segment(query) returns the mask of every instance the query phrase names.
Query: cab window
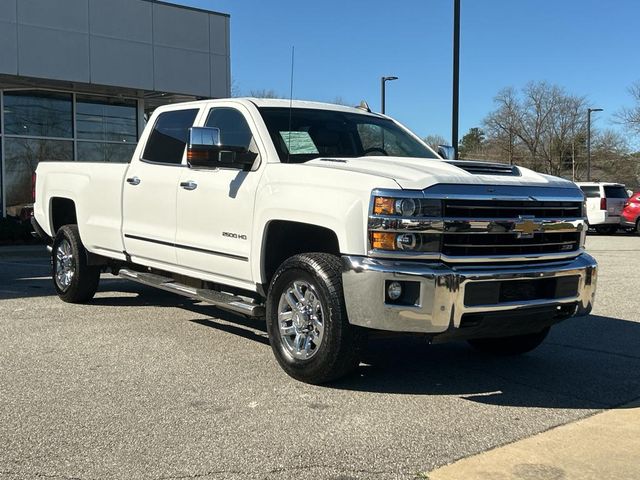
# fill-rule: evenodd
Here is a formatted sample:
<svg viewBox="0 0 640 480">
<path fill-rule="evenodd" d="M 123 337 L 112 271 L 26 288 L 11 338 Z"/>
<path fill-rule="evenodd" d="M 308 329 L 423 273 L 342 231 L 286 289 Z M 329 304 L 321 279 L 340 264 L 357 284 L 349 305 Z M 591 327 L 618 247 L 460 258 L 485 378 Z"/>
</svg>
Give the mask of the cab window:
<svg viewBox="0 0 640 480">
<path fill-rule="evenodd" d="M 199 110 L 197 109 L 189 109 L 185 110 L 178 110 L 165 112 L 159 115 L 152 131 L 147 141 L 143 155 L 143 160 L 156 163 L 176 165 L 181 164 L 188 138 L 188 129 L 192 127 Z"/>
<path fill-rule="evenodd" d="M 225 145 L 245 147 L 248 151 L 250 149 L 253 137 L 251 130 L 243 115 L 237 110 L 233 108 L 213 108 L 209 114 L 205 126 L 208 127 L 217 127 L 220 131 L 220 140 Z"/>
</svg>

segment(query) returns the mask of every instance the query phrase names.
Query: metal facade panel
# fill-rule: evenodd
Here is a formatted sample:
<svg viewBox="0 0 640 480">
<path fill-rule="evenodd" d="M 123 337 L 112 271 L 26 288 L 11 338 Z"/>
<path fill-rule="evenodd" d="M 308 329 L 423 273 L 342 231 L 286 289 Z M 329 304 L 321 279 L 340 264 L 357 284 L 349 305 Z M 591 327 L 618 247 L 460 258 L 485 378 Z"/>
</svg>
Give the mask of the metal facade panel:
<svg viewBox="0 0 640 480">
<path fill-rule="evenodd" d="M 118 0 L 89 0 L 89 18 L 91 35 L 102 36 L 124 40 L 152 43 L 153 39 L 152 4 L 144 1 Z"/>
<path fill-rule="evenodd" d="M 0 3 L 0 21 L 15 23 L 17 18 L 16 17 L 17 0 L 2 0 Z"/>
<path fill-rule="evenodd" d="M 148 90 L 154 90 L 153 48 L 151 44 L 111 38 L 91 36 L 91 82 L 96 84 L 118 86 Z"/>
<path fill-rule="evenodd" d="M 199 12 L 191 10 L 178 8 L 161 4 L 153 4 L 153 13 L 154 43 L 157 46 L 177 48 L 188 50 L 204 52 L 209 52 L 209 15 L 203 12 Z"/>
<path fill-rule="evenodd" d="M 230 85 L 231 83 L 230 78 L 229 57 L 225 55 L 211 55 L 211 96 L 215 98 L 222 98 L 230 96 Z"/>
<path fill-rule="evenodd" d="M 178 93 L 207 97 L 211 97 L 210 70 L 209 54 L 200 52 L 156 46 L 154 50 L 155 76 L 155 91 Z"/>
<path fill-rule="evenodd" d="M 27 25 L 44 27 L 70 31 L 87 33 L 89 28 L 88 15 L 88 0 L 18 0 L 18 23 Z"/>
<path fill-rule="evenodd" d="M 229 55 L 229 17 L 226 17 L 218 15 L 209 15 L 210 27 L 210 53 L 218 55 Z"/>
<path fill-rule="evenodd" d="M 0 73 L 38 78 L 105 85 L 199 96 L 227 96 L 230 88 L 229 61 L 229 16 L 143 0 L 0 0 Z"/>
<path fill-rule="evenodd" d="M 24 25 L 18 25 L 18 57 L 19 75 L 70 81 L 75 81 L 89 83 L 90 79 L 89 68 L 89 38 L 88 34 Z"/>
<path fill-rule="evenodd" d="M 15 23 L 0 21 L 0 43 L 1 47 L 0 56 L 0 73 L 12 75 L 17 75 L 18 71 L 18 66 L 17 61 L 18 56 L 17 51 L 17 27 Z"/>
</svg>

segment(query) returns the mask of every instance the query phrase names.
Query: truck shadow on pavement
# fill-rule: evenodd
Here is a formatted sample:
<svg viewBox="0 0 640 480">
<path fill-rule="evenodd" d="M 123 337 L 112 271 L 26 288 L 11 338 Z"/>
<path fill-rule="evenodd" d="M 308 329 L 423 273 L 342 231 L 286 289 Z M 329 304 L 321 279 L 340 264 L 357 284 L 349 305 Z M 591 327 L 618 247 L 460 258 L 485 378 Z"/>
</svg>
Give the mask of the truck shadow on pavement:
<svg viewBox="0 0 640 480">
<path fill-rule="evenodd" d="M 464 343 L 429 345 L 423 337 L 372 338 L 356 374 L 324 387 L 330 389 L 405 395 L 452 395 L 480 404 L 501 406 L 570 409 L 598 409 L 621 405 L 640 397 L 640 322 L 596 315 L 570 319 L 554 327 L 546 341 L 536 350 L 520 357 L 494 357 L 477 353 Z M 106 277 L 102 281 L 93 305 L 136 307 L 146 306 L 182 308 L 198 314 L 191 322 L 215 331 L 221 331 L 264 345 L 269 344 L 264 321 L 244 318 L 183 297 L 115 278 Z M 5 265 L 3 280 L 13 279 L 1 285 L 0 299 L 51 296 L 55 294 L 46 263 L 28 272 L 14 270 L 15 265 Z"/>
<path fill-rule="evenodd" d="M 618 406 L 640 397 L 640 323 L 596 315 L 570 319 L 554 327 L 546 341 L 537 349 L 525 355 L 514 357 L 497 357 L 478 353 L 462 342 L 438 345 L 427 345 L 416 337 L 371 341 L 357 375 L 335 384 L 333 388 L 358 391 L 419 395 L 454 395 L 480 404 L 522 407 L 596 409 Z"/>
<path fill-rule="evenodd" d="M 412 336 L 371 339 L 356 374 L 321 388 L 404 395 L 453 395 L 480 404 L 500 406 L 570 409 L 599 409 L 622 405 L 640 396 L 640 323 L 597 315 L 570 319 L 554 327 L 546 341 L 535 351 L 516 357 L 496 357 L 476 352 L 463 342 L 430 346 L 424 337 Z M 265 345 L 269 344 L 264 321 L 245 318 L 186 298 L 123 281 L 114 280 L 103 284 L 102 289 L 139 294 L 134 296 L 105 296 L 94 299 L 95 304 L 139 307 L 145 305 L 178 307 L 197 313 L 200 317 L 189 321 L 213 330 L 225 332 Z"/>
</svg>

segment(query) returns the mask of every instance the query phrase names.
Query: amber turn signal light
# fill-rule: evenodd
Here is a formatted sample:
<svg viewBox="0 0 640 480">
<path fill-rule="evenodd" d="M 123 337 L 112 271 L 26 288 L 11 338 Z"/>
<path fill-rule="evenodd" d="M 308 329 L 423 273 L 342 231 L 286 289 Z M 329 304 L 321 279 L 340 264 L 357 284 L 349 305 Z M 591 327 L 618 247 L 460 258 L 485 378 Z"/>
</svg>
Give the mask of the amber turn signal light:
<svg viewBox="0 0 640 480">
<path fill-rule="evenodd" d="M 395 206 L 395 199 L 391 198 L 379 197 L 375 197 L 374 204 L 374 209 L 373 213 L 377 215 L 391 215 L 395 213 L 394 204 Z"/>
<path fill-rule="evenodd" d="M 371 232 L 371 244 L 373 249 L 386 250 L 396 250 L 396 233 L 378 232 Z"/>
</svg>

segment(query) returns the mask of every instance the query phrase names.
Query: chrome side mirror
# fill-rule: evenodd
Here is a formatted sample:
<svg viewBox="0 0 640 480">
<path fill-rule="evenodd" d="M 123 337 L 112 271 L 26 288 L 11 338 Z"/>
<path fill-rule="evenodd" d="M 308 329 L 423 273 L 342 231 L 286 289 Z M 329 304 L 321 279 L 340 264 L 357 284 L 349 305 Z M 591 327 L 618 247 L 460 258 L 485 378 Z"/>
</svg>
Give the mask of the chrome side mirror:
<svg viewBox="0 0 640 480">
<path fill-rule="evenodd" d="M 189 129 L 189 146 L 201 147 L 210 146 L 217 146 L 221 145 L 220 138 L 220 132 L 219 128 L 211 127 L 193 127 Z"/>
<path fill-rule="evenodd" d="M 187 159 L 189 167 L 194 168 L 216 169 L 217 168 L 239 168 L 243 170 L 250 170 L 258 154 L 248 151 L 244 146 L 224 145 L 220 135 L 220 129 L 215 127 L 193 127 L 189 129 L 189 142 L 187 146 Z"/>
<path fill-rule="evenodd" d="M 440 156 L 444 159 L 451 160 L 455 159 L 455 150 L 453 146 L 445 145 L 439 145 L 437 151 L 438 155 Z"/>
</svg>

